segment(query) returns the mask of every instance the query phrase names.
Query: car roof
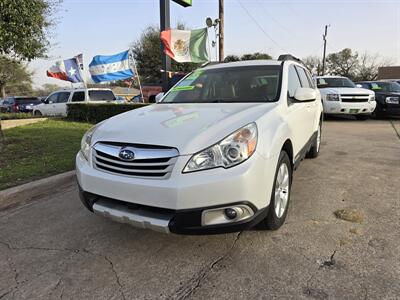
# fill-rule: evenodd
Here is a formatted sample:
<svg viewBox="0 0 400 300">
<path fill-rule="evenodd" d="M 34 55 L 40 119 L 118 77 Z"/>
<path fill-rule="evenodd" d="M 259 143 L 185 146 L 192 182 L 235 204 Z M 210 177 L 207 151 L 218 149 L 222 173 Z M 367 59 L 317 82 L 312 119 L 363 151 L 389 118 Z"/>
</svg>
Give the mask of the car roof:
<svg viewBox="0 0 400 300">
<path fill-rule="evenodd" d="M 69 92 L 86 91 L 113 91 L 109 88 L 75 88 L 71 89 L 65 88 L 67 89 L 61 89 L 54 92 L 52 93 L 61 92 Z"/>
<path fill-rule="evenodd" d="M 235 67 L 256 66 L 267 66 L 274 65 L 272 66 L 281 65 L 283 61 L 271 60 L 249 60 L 247 61 L 241 61 L 225 63 L 221 63 L 209 65 L 202 68 L 203 70 L 207 70 L 225 68 Z"/>
<path fill-rule="evenodd" d="M 316 76 L 314 77 L 318 79 L 321 78 L 348 78 L 343 76 L 328 75 L 324 75 L 322 76 Z"/>
</svg>

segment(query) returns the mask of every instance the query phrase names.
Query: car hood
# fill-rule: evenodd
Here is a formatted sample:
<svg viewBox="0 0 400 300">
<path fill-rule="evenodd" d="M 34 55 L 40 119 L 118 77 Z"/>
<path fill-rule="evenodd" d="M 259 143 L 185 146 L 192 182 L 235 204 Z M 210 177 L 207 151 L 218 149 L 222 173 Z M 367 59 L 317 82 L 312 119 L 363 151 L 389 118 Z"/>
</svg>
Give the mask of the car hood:
<svg viewBox="0 0 400 300">
<path fill-rule="evenodd" d="M 92 137 L 92 145 L 99 141 L 108 142 L 115 142 L 154 145 L 174 147 L 178 149 L 181 155 L 193 154 L 216 143 L 234 131 L 254 121 L 262 115 L 277 107 L 276 103 L 206 103 L 202 104 L 155 104 L 121 114 L 111 118 L 102 123 L 96 130 Z"/>
<path fill-rule="evenodd" d="M 355 94 L 353 95 L 362 94 L 366 95 L 364 94 L 374 95 L 374 92 L 370 90 L 362 88 L 322 88 L 320 90 L 322 94 Z"/>
</svg>

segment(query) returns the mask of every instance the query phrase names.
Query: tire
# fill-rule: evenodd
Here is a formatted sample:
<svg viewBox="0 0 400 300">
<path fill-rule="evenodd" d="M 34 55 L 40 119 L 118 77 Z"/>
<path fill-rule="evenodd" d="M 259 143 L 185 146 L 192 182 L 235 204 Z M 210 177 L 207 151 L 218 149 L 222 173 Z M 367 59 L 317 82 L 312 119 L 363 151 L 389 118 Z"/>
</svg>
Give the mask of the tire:
<svg viewBox="0 0 400 300">
<path fill-rule="evenodd" d="M 322 134 L 322 125 L 321 121 L 318 127 L 317 136 L 317 137 L 313 143 L 313 144 L 308 152 L 307 151 L 306 158 L 314 158 L 318 157 L 320 151 L 320 147 Z"/>
<path fill-rule="evenodd" d="M 271 197 L 268 214 L 265 219 L 264 219 L 259 223 L 259 227 L 263 229 L 276 230 L 280 228 L 284 224 L 289 206 L 291 185 L 292 183 L 292 168 L 288 154 L 284 150 L 280 154 L 275 175 L 273 188 L 272 190 Z M 276 186 L 279 184 L 281 184 L 281 188 Z M 284 185 L 286 181 L 287 185 Z M 283 179 L 281 176 L 282 173 Z M 281 180 L 278 177 L 282 178 Z"/>
<path fill-rule="evenodd" d="M 385 114 L 386 113 L 383 113 L 379 106 L 377 106 L 371 116 L 373 117 L 371 118 L 378 119 L 384 119 L 386 117 Z"/>
<path fill-rule="evenodd" d="M 42 116 L 42 113 L 38 110 L 37 110 L 34 112 L 34 116 L 39 116 L 37 117 Z"/>
<path fill-rule="evenodd" d="M 364 121 L 370 118 L 370 116 L 368 115 L 355 115 L 355 118 L 358 120 L 364 120 Z"/>
</svg>

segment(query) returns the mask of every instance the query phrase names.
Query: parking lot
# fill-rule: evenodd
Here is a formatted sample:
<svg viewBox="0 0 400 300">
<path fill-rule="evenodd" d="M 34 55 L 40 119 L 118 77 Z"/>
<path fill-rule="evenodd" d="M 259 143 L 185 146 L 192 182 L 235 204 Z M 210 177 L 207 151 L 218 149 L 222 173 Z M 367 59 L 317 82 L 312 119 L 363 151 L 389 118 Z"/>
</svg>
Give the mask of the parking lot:
<svg viewBox="0 0 400 300">
<path fill-rule="evenodd" d="M 278 231 L 249 230 L 240 233 L 209 236 L 186 236 L 168 235 L 138 229 L 116 223 L 93 215 L 83 208 L 78 198 L 75 183 L 60 187 L 52 193 L 21 207 L 0 211 L 0 299 L 77 299 L 81 298 L 104 299 L 258 299 L 285 298 L 344 299 L 394 299 L 400 296 L 400 179 L 400 121 L 359 121 L 335 119 L 325 121 L 321 154 L 316 160 L 304 160 L 295 174 L 291 204 L 286 224 Z M 351 209 L 359 215 L 355 223 L 336 218 L 334 212 L 339 209 Z"/>
</svg>

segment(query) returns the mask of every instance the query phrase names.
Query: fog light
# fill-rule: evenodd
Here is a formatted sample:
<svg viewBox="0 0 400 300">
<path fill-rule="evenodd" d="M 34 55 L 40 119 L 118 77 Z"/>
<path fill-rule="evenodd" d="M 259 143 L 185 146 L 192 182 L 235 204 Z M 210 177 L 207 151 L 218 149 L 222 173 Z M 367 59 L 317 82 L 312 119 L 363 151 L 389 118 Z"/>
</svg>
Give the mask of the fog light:
<svg viewBox="0 0 400 300">
<path fill-rule="evenodd" d="M 232 220 L 235 219 L 238 215 L 237 211 L 236 210 L 231 208 L 226 208 L 224 212 L 227 218 Z"/>
<path fill-rule="evenodd" d="M 237 205 L 226 207 L 217 208 L 203 211 L 202 216 L 202 226 L 222 224 L 236 222 L 245 220 L 252 217 L 254 214 L 254 212 L 248 205 L 240 204 Z"/>
</svg>

